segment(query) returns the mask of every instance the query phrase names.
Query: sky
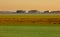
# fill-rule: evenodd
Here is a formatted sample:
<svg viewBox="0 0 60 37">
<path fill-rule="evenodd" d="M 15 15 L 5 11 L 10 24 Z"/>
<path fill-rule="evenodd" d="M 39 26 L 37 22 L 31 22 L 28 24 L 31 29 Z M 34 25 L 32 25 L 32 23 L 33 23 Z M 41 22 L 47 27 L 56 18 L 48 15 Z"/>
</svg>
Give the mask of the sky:
<svg viewBox="0 0 60 37">
<path fill-rule="evenodd" d="M 60 0 L 0 0 L 0 10 L 60 10 Z"/>
</svg>

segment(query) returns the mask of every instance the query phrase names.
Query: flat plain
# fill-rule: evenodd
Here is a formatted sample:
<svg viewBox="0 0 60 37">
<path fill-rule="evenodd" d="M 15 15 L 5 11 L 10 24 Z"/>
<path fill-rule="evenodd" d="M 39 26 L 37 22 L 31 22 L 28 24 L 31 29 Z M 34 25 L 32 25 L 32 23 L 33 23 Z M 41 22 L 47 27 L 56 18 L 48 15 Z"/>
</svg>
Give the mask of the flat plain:
<svg viewBox="0 0 60 37">
<path fill-rule="evenodd" d="M 56 22 L 56 19 L 60 20 L 60 15 L 59 14 L 55 15 L 57 14 L 48 14 L 50 15 L 46 14 L 47 15 L 41 14 L 42 15 L 38 14 L 37 15 L 33 14 L 35 15 L 29 14 L 31 15 L 25 14 L 27 15 L 17 14 L 18 15 L 14 14 L 1 14 L 0 17 L 0 37 L 60 37 L 60 24 L 47 24 L 49 23 L 44 24 L 40 24 L 36 23 L 36 25 L 34 21 L 33 24 L 31 22 L 30 24 L 27 22 L 32 19 L 33 20 L 41 18 L 45 18 L 42 20 L 44 20 L 48 19 L 52 21 L 52 18 L 54 23 L 54 19 Z M 20 20 L 20 19 L 24 20 L 25 22 L 25 20 L 30 19 L 28 21 L 24 23 L 22 25 L 19 21 L 19 23 L 17 22 L 16 24 L 16 20 Z M 27 18 L 28 19 L 26 19 L 26 18 Z M 45 20 L 45 22 L 46 22 L 46 21 Z M 49 20 L 49 22 L 50 22 L 50 21 Z M 44 22 L 43 21 L 43 23 L 44 23 Z M 60 23 L 60 22 L 59 21 L 59 23 Z M 25 25 L 25 23 L 26 23 L 26 24 Z M 27 25 L 27 23 L 28 23 L 28 24 Z"/>
</svg>

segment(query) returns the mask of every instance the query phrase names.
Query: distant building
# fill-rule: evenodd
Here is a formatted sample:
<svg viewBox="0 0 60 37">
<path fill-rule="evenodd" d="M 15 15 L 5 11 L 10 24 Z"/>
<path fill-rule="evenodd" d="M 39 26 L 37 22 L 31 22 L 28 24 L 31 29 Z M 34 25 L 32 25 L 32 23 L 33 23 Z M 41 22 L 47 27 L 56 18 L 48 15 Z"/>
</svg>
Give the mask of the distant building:
<svg viewBox="0 0 60 37">
<path fill-rule="evenodd" d="M 31 10 L 27 12 L 30 14 L 37 14 L 38 13 L 39 15 L 40 11 L 35 10 Z"/>
<path fill-rule="evenodd" d="M 26 13 L 26 11 L 22 10 L 17 10 L 16 13 L 20 13 L 21 14 Z"/>
</svg>

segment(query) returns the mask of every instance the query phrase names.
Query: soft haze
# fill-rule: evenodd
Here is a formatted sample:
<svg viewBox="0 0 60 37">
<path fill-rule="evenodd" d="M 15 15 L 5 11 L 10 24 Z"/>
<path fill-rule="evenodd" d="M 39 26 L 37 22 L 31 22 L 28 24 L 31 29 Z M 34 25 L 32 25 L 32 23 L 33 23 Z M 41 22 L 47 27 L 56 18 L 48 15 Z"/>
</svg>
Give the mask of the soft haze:
<svg viewBox="0 0 60 37">
<path fill-rule="evenodd" d="M 0 10 L 20 10 L 18 9 L 27 10 L 35 9 L 38 10 L 60 10 L 60 0 L 0 0 Z"/>
</svg>

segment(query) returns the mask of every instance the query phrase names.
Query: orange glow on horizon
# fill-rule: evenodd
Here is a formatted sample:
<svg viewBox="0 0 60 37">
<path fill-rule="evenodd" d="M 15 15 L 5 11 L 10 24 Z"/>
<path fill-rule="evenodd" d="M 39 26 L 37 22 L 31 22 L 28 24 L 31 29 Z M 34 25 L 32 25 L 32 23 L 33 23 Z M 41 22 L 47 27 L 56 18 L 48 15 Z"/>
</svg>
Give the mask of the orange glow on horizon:
<svg viewBox="0 0 60 37">
<path fill-rule="evenodd" d="M 20 9 L 25 10 L 29 10 L 33 9 L 40 10 L 60 10 L 60 6 L 59 3 L 60 5 L 60 0 L 0 0 L 0 10 L 16 10 Z"/>
</svg>

